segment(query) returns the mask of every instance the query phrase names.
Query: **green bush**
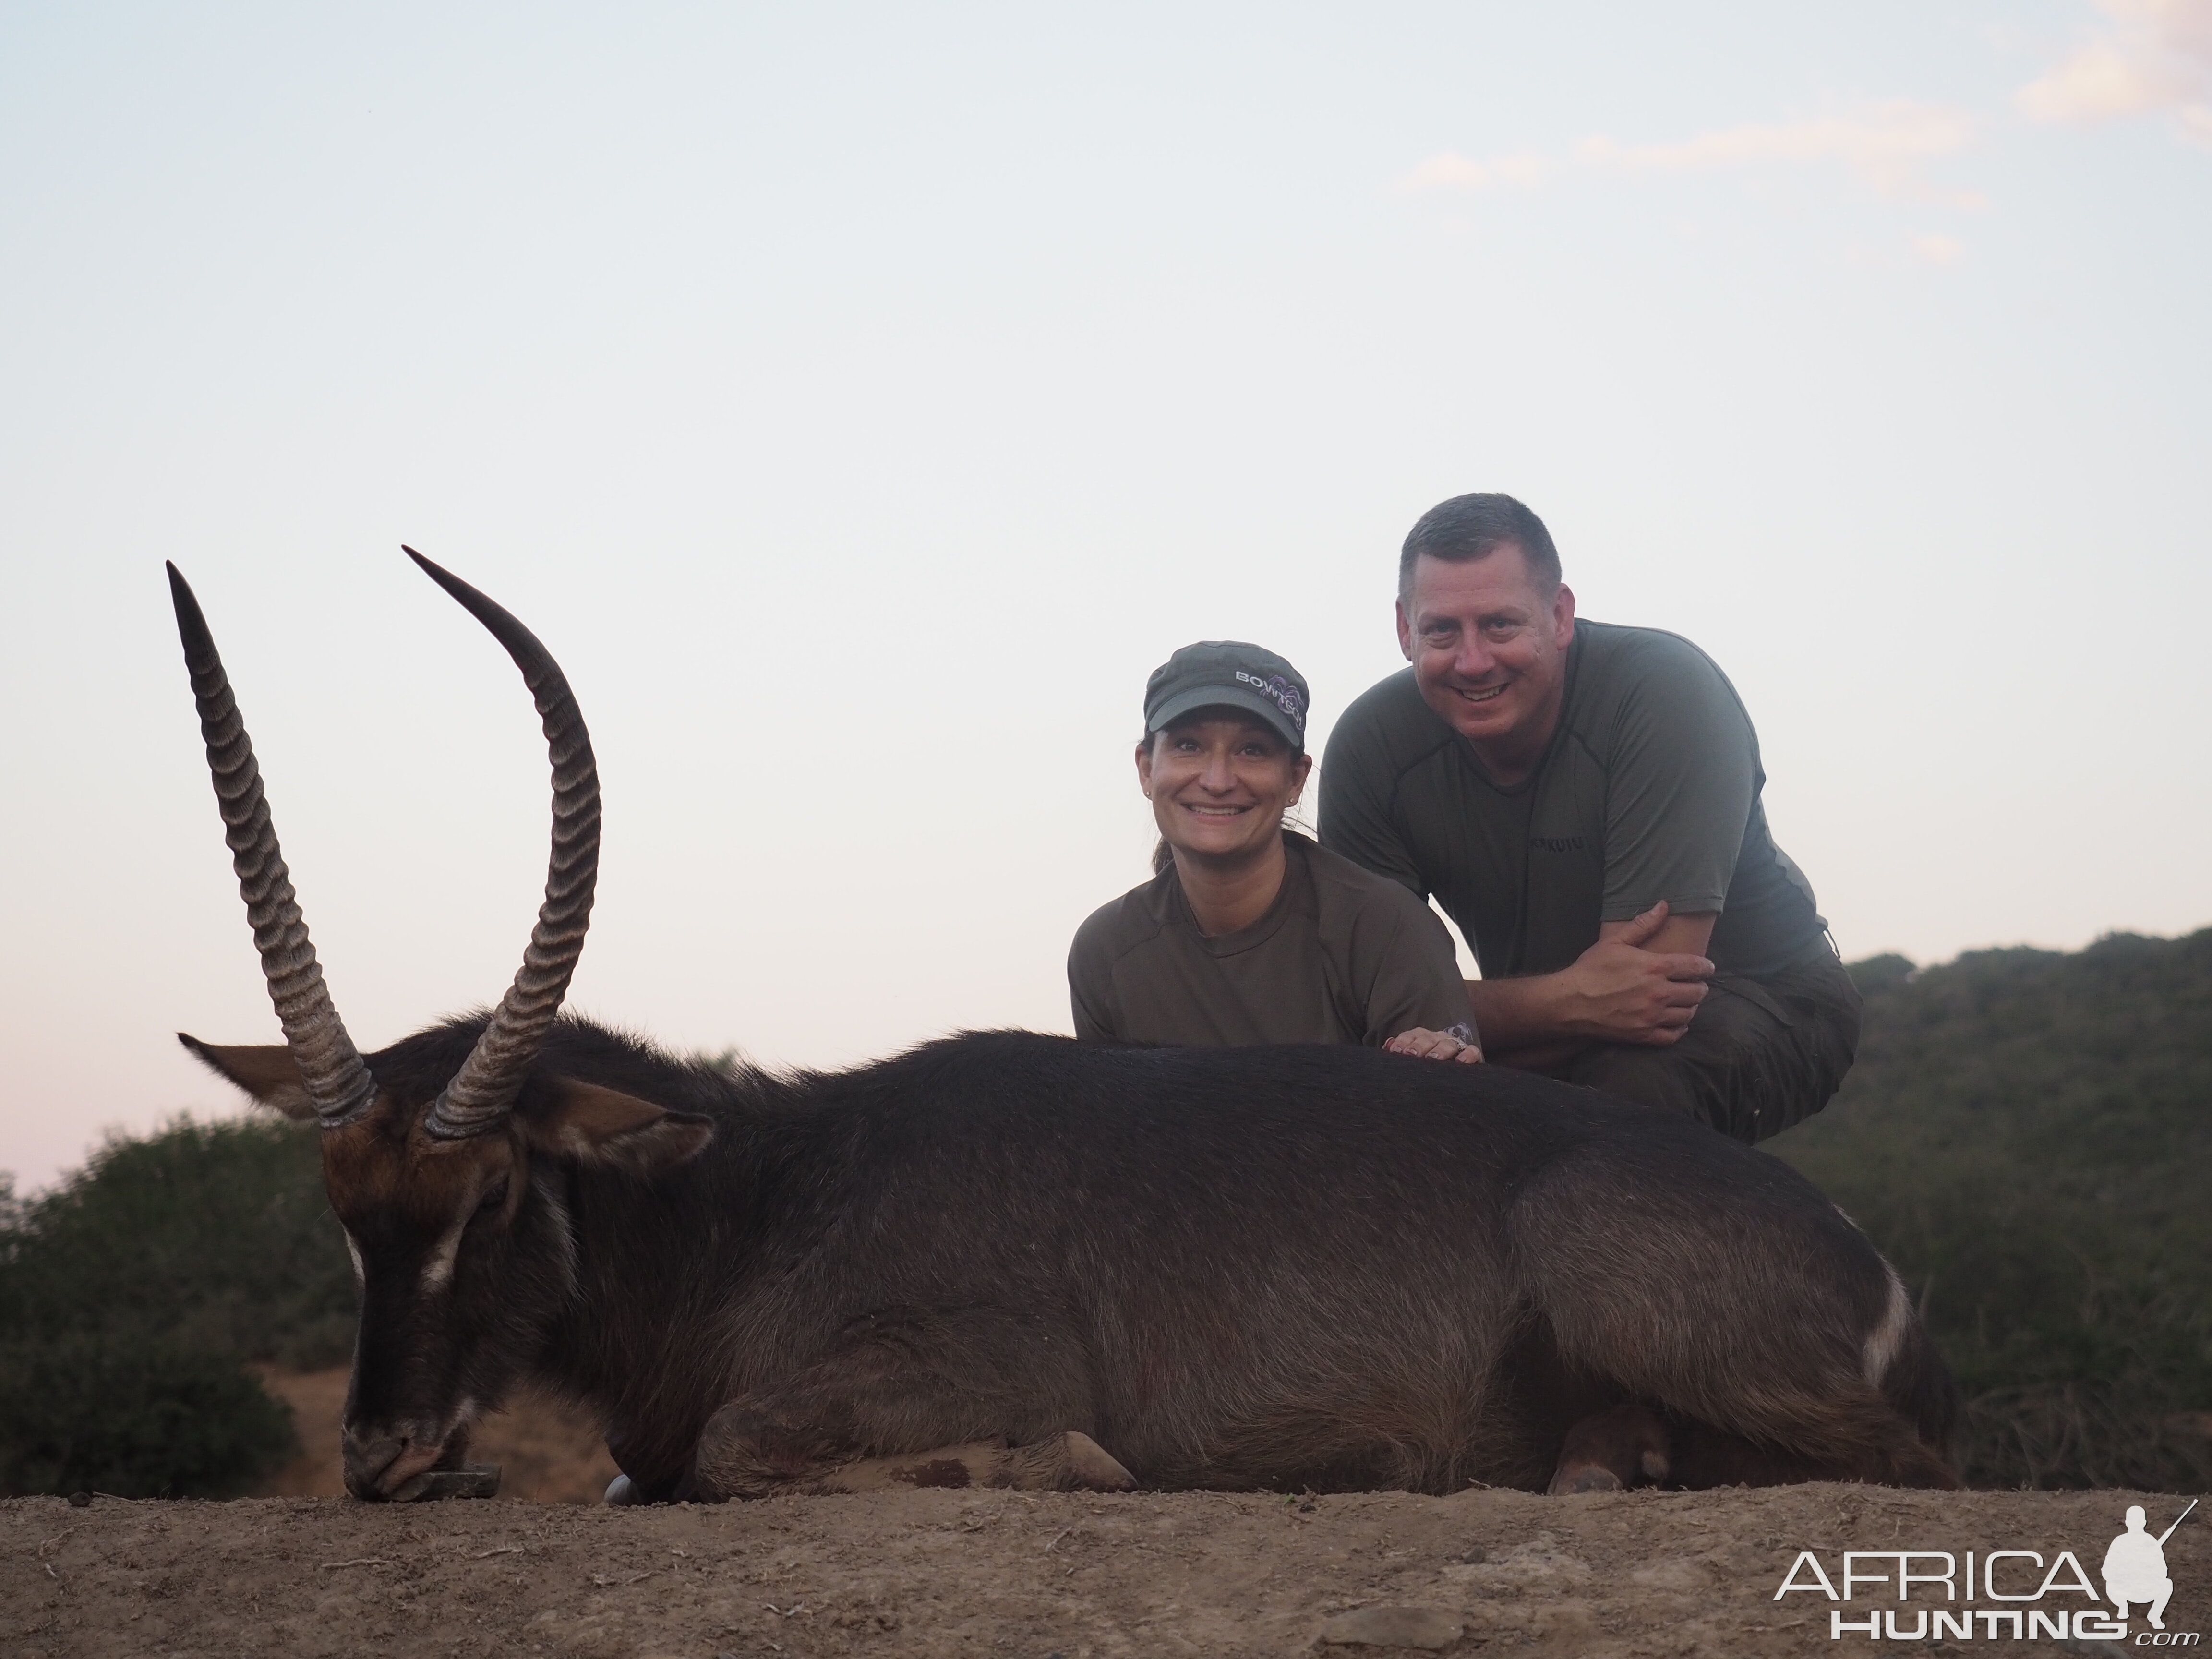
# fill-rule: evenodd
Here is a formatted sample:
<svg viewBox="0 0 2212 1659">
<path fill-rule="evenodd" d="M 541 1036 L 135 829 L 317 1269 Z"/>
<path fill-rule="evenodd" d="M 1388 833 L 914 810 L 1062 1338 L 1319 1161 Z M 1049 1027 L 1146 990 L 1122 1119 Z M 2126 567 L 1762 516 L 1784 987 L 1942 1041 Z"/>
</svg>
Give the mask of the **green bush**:
<svg viewBox="0 0 2212 1659">
<path fill-rule="evenodd" d="M 179 1122 L 143 1140 L 113 1139 L 52 1192 L 27 1201 L 14 1200 L 0 1176 L 0 1492 L 102 1490 L 121 1495 L 227 1496 L 245 1489 L 298 1449 L 288 1413 L 244 1367 L 252 1361 L 302 1369 L 343 1362 L 350 1345 L 355 1290 L 342 1238 L 324 1196 L 314 1129 L 256 1119 L 204 1125 Z"/>
<path fill-rule="evenodd" d="M 343 1362 L 349 1350 L 355 1295 L 350 1266 L 323 1190 L 316 1131 L 285 1121 L 259 1118 L 208 1124 L 179 1122 L 143 1140 L 113 1139 L 56 1190 L 26 1205 L 0 1242 L 0 1337 L 131 1324 L 195 1345 L 296 1370 Z"/>
<path fill-rule="evenodd" d="M 96 1491 L 123 1498 L 236 1496 L 280 1466 L 300 1449 L 289 1412 L 230 1356 L 148 1336 L 141 1330 L 122 1334 L 78 1332 L 57 1340 L 15 1342 L 0 1348 L 0 1492 L 21 1494 Z"/>
<path fill-rule="evenodd" d="M 1822 1115 L 1771 1145 L 1813 1178 L 1882 1246 L 1908 1282 L 1966 1398 L 1961 1459 L 1969 1480 L 1982 1486 L 2201 1487 L 2212 1473 L 2200 1414 L 2212 1407 L 2212 1215 L 2202 1200 L 2212 1157 L 2212 929 L 2178 940 L 2112 936 L 2075 954 L 2020 949 L 1976 952 L 1922 971 L 1893 956 L 1853 965 L 1868 1006 L 1860 1057 L 1840 1097 Z"/>
</svg>

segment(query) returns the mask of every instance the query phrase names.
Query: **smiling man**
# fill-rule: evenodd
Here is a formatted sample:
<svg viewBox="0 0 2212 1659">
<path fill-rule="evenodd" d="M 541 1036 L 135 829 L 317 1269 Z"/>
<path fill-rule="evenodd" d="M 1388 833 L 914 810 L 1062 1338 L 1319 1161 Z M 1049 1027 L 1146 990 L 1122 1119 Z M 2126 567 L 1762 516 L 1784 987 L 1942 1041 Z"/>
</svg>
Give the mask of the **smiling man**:
<svg viewBox="0 0 2212 1659">
<path fill-rule="evenodd" d="M 1396 627 L 1410 668 L 1374 686 L 1348 709 L 1331 736 L 1322 769 L 1320 830 L 1325 846 L 1441 903 L 1474 947 L 1484 976 L 1466 988 L 1489 1056 L 1690 1115 L 1746 1142 L 1765 1139 L 1820 1109 L 1838 1087 L 1858 1040 L 1859 1000 L 1830 942 L 1807 879 L 1771 839 L 1760 799 L 1764 778 L 1754 728 L 1728 678 L 1695 645 L 1662 631 L 1579 621 L 1550 535 L 1536 514 L 1510 496 L 1478 493 L 1441 502 L 1414 525 L 1401 553 Z"/>
</svg>

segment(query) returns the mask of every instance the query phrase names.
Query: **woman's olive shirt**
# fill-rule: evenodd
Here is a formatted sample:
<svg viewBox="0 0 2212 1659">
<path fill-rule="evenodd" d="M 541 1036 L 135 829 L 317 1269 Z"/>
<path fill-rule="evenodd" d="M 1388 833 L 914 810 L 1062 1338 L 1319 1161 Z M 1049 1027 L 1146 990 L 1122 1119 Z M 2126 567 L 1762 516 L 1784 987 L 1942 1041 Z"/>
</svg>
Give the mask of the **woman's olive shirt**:
<svg viewBox="0 0 2212 1659">
<path fill-rule="evenodd" d="M 1294 832 L 1285 831 L 1286 866 L 1283 887 L 1267 913 L 1249 928 L 1212 939 L 1200 933 L 1172 863 L 1158 877 L 1095 911 L 1079 930 L 1067 960 L 1074 1023 L 1079 1038 L 1192 1046 L 1232 1046 L 1317 1042 L 1376 1045 L 1412 1027 L 1443 1030 L 1469 1018 L 1468 1003 L 1449 934 L 1436 915 L 1400 884 L 1369 872 Z"/>
</svg>

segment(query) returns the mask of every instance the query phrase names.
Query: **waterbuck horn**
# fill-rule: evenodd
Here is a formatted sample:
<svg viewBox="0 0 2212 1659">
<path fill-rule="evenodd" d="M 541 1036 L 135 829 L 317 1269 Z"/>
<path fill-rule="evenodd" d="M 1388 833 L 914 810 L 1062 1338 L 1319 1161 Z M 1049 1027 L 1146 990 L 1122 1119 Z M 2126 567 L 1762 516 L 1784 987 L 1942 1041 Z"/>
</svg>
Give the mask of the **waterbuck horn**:
<svg viewBox="0 0 2212 1659">
<path fill-rule="evenodd" d="M 331 999 L 276 836 L 252 748 L 204 615 L 185 580 L 173 563 L 167 566 L 173 601 L 226 835 L 271 999 L 288 1045 L 324 1128 L 337 1127 L 362 1115 L 374 1097 L 375 1084 L 352 1042 Z"/>
<path fill-rule="evenodd" d="M 486 1133 L 504 1121 L 562 1002 L 582 949 L 594 896 L 600 829 L 599 785 L 588 732 L 565 677 L 541 642 L 506 610 L 410 548 L 402 550 L 484 625 L 520 666 L 541 718 L 550 750 L 554 788 L 551 856 L 545 896 L 520 969 L 473 1050 L 427 1115 L 424 1128 L 433 1136 L 450 1139 Z"/>
</svg>

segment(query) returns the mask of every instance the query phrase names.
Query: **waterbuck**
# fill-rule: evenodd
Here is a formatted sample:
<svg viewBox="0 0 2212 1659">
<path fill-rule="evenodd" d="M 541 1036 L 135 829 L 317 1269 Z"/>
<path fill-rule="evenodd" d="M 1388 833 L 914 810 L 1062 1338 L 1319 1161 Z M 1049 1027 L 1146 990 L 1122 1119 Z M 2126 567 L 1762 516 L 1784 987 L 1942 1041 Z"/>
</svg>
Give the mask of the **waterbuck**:
<svg viewBox="0 0 2212 1659">
<path fill-rule="evenodd" d="M 1953 1389 L 1893 1270 L 1841 1214 L 1786 1165 L 1697 1125 L 1529 1074 L 1340 1047 L 1191 1050 L 1109 1047 L 1018 1031 L 963 1035 L 836 1075 L 709 1067 L 559 1012 L 592 908 L 600 822 L 594 758 L 567 680 L 538 640 L 499 605 L 408 550 L 513 655 L 533 694 L 553 758 L 553 854 L 546 896 L 520 971 L 495 1012 L 435 1025 L 364 1058 L 332 1006 L 279 852 L 249 741 L 198 605 L 173 566 L 172 592 L 233 856 L 285 1043 L 189 1048 L 264 1104 L 319 1125 L 326 1186 L 360 1275 L 360 1322 L 343 1425 L 346 1484 L 357 1498 L 404 1496 L 463 1460 L 471 1425 L 528 1378 L 596 1409 L 631 1498 L 719 1499 L 906 1480 L 1095 1486 L 1453 1490 L 1473 1481 L 1558 1490 L 1827 1478 L 1945 1486 Z"/>
</svg>

